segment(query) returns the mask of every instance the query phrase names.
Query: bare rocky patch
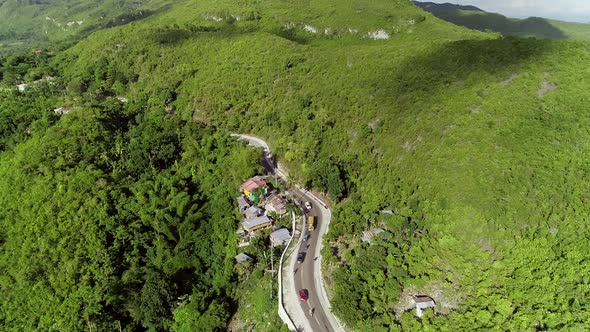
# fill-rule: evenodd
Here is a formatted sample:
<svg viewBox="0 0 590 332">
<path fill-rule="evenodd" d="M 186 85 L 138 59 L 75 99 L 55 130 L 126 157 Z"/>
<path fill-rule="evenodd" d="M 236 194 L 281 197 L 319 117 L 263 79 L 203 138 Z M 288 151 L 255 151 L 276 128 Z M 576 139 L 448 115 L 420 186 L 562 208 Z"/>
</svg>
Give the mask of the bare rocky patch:
<svg viewBox="0 0 590 332">
<path fill-rule="evenodd" d="M 558 85 L 554 83 L 549 81 L 550 74 L 545 72 L 544 77 L 544 78 L 541 84 L 541 88 L 537 91 L 538 98 L 542 98 L 549 93 L 557 89 Z"/>
<path fill-rule="evenodd" d="M 510 85 L 519 75 L 516 73 L 512 73 L 510 77 L 500 82 L 500 85 L 504 87 Z"/>
<path fill-rule="evenodd" d="M 378 118 L 374 118 L 368 125 L 371 129 L 374 132 L 377 127 L 378 124 L 380 124 L 380 119 Z"/>
<path fill-rule="evenodd" d="M 402 148 L 407 151 L 409 152 L 415 150 L 417 145 L 423 140 L 423 137 L 420 135 L 419 134 L 413 142 L 407 141 L 402 145 Z"/>
</svg>

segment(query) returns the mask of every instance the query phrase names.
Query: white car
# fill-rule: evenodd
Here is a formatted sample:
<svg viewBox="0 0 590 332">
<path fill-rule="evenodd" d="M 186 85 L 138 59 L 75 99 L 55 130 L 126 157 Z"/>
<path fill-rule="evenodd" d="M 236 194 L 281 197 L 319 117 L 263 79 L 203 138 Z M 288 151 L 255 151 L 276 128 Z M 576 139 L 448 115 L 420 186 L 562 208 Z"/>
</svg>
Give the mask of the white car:
<svg viewBox="0 0 590 332">
<path fill-rule="evenodd" d="M 304 204 L 306 210 L 311 210 L 312 208 L 312 206 L 310 202 L 308 201 L 307 200 Z"/>
</svg>

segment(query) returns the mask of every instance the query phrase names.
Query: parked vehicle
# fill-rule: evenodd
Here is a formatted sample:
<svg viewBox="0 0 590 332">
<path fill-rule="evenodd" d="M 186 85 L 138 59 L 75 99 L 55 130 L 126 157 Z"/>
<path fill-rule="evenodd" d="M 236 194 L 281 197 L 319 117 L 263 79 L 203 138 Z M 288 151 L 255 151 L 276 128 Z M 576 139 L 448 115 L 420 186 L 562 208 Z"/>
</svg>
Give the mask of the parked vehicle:
<svg viewBox="0 0 590 332">
<path fill-rule="evenodd" d="M 309 216 L 308 219 L 308 231 L 311 232 L 315 230 L 316 223 L 315 218 L 316 220 L 315 216 Z"/>
<path fill-rule="evenodd" d="M 305 252 L 300 252 L 297 257 L 297 263 L 302 263 L 304 260 L 306 255 Z"/>
<path fill-rule="evenodd" d="M 310 237 L 310 234 L 308 233 L 306 233 L 303 238 L 304 241 L 308 241 Z"/>
<path fill-rule="evenodd" d="M 310 202 L 308 201 L 307 200 L 304 204 L 306 210 L 310 211 L 312 208 L 312 206 Z"/>
<path fill-rule="evenodd" d="M 309 297 L 309 293 L 307 289 L 303 289 L 299 290 L 299 297 L 301 301 L 307 301 Z"/>
</svg>

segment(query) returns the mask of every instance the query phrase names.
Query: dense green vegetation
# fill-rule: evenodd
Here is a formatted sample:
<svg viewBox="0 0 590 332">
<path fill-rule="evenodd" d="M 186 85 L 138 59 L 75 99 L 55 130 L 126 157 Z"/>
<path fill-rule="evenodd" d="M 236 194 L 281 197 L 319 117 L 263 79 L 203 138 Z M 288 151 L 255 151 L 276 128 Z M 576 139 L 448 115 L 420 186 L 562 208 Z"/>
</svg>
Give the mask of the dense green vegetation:
<svg viewBox="0 0 590 332">
<path fill-rule="evenodd" d="M 169 115 L 161 109 L 145 107 L 145 103 L 122 104 L 113 98 L 86 95 L 74 97 L 79 102 L 71 113 L 60 117 L 50 110 L 66 101 L 61 96 L 62 87 L 59 83 L 32 87 L 24 93 L 6 90 L 0 91 L 0 123 L 2 130 L 0 161 L 1 246 L 0 257 L 0 325 L 7 331 L 42 330 L 92 331 L 141 330 L 211 331 L 225 329 L 238 301 L 235 292 L 240 289 L 233 269 L 237 238 L 235 232 L 237 225 L 234 197 L 240 183 L 259 169 L 258 154 L 213 129 Z M 273 309 L 276 303 L 265 289 L 250 292 Z M 22 63 L 4 62 L 4 73 L 26 68 L 26 55 Z M 276 322 L 276 309 L 270 311 L 265 323 Z M 41 64 L 33 70 L 45 67 Z"/>
<path fill-rule="evenodd" d="M 423 2 L 413 1 L 416 5 L 439 18 L 457 25 L 482 31 L 494 31 L 506 36 L 516 36 L 525 38 L 529 37 L 559 39 L 590 40 L 590 24 L 568 22 L 537 17 L 531 17 L 524 19 L 509 18 L 497 13 L 486 12 L 476 7 L 456 5 L 447 3 L 443 4 L 438 4 L 430 2 Z"/>
<path fill-rule="evenodd" d="M 5 54 L 30 50 L 34 48 L 45 47 L 58 48 L 62 45 L 68 45 L 97 30 L 129 23 L 129 22 L 144 18 L 166 9 L 172 1 L 158 0 L 135 1 L 127 0 L 100 0 L 96 1 L 78 0 L 53 0 L 49 1 L 37 0 L 0 0 L 0 54 Z"/>
<path fill-rule="evenodd" d="M 2 126 L 11 134 L 4 138 L 0 169 L 3 179 L 1 220 L 11 226 L 2 228 L 2 311 L 1 322 L 10 327 L 85 329 L 88 325 L 111 328 L 119 321 L 131 330 L 147 326 L 164 329 L 223 328 L 232 312 L 230 306 L 247 298 L 267 306 L 248 286 L 231 296 L 233 244 L 231 194 L 241 178 L 253 174 L 255 159 L 228 140 L 223 131 L 250 132 L 269 139 L 275 153 L 297 180 L 332 196 L 335 215 L 326 242 L 326 269 L 334 310 L 352 331 L 583 330 L 588 329 L 587 276 L 588 209 L 590 117 L 584 106 L 590 95 L 587 79 L 588 44 L 583 42 L 508 38 L 469 30 L 443 22 L 406 1 L 361 1 L 342 3 L 337 9 L 327 0 L 306 7 L 302 2 L 225 1 L 182 2 L 159 14 L 128 25 L 100 31 L 42 65 L 37 76 L 59 75 L 58 85 L 40 97 L 3 91 Z M 412 294 L 433 296 L 438 306 L 418 321 L 410 311 Z M 10 85 L 35 78 L 15 62 L 2 70 Z M 359 241 L 361 232 L 378 226 L 386 230 L 369 245 Z M 62 119 L 42 111 L 50 105 L 78 107 Z M 388 40 L 372 40 L 368 34 L 381 29 L 389 35 Z M 122 107 L 112 96 L 127 96 L 131 102 Z M 244 285 L 255 283 L 244 274 L 238 274 Z M 3 111 L 23 108 L 34 100 L 29 109 L 19 112 Z M 261 315 L 252 309 L 236 315 Z M 271 330 L 277 327 L 271 323 L 258 328 Z M 187 294 L 180 304 L 174 299 Z"/>
</svg>

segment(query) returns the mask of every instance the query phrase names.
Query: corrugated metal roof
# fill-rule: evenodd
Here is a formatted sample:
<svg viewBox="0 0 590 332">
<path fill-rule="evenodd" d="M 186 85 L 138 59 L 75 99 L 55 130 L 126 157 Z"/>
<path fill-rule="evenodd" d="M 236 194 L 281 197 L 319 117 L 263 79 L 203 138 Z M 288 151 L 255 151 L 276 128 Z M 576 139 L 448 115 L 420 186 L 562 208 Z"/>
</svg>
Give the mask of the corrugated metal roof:
<svg viewBox="0 0 590 332">
<path fill-rule="evenodd" d="M 276 246 L 277 245 L 281 245 L 287 242 L 291 237 L 290 233 L 289 232 L 286 228 L 281 228 L 277 230 L 276 230 L 270 234 L 270 239 L 272 244 Z"/>
<path fill-rule="evenodd" d="M 243 224 L 244 228 L 248 230 L 255 228 L 262 225 L 271 223 L 273 221 L 267 216 L 259 216 L 261 217 L 252 218 L 244 220 L 242 224 Z"/>
<path fill-rule="evenodd" d="M 243 253 L 241 253 L 236 256 L 235 257 L 236 260 L 241 263 L 244 262 L 248 262 L 254 260 L 251 257 Z"/>
<path fill-rule="evenodd" d="M 241 187 L 240 188 L 241 191 L 246 190 L 250 192 L 260 187 L 263 187 L 267 185 L 265 181 L 261 179 L 256 179 L 252 178 L 243 183 Z"/>
</svg>

